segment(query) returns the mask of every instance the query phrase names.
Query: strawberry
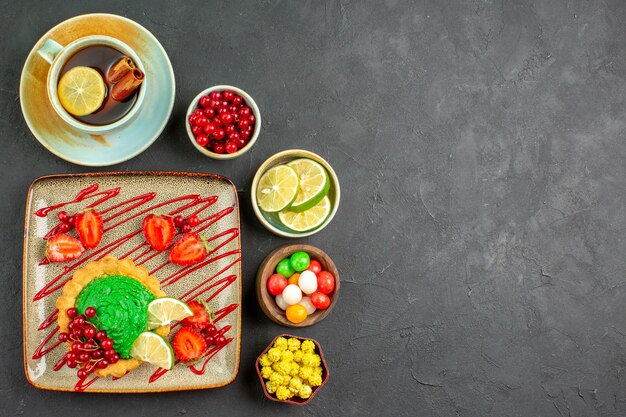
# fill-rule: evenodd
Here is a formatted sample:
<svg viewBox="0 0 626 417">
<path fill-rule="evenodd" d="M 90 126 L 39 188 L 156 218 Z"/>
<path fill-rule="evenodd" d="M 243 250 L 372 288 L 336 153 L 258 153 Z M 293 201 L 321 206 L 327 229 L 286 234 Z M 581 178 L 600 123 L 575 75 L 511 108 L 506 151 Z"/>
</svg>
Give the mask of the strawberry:
<svg viewBox="0 0 626 417">
<path fill-rule="evenodd" d="M 101 215 L 95 209 L 89 209 L 76 214 L 75 227 L 81 241 L 86 248 L 91 249 L 96 247 L 100 243 L 103 233 L 103 223 Z"/>
<path fill-rule="evenodd" d="M 159 252 L 165 250 L 172 242 L 176 233 L 175 225 L 173 219 L 169 216 L 151 214 L 144 218 L 142 225 L 142 229 L 147 243 L 154 249 Z"/>
<path fill-rule="evenodd" d="M 206 241 L 194 233 L 186 233 L 174 243 L 169 254 L 169 259 L 172 263 L 183 266 L 191 265 L 199 262 L 206 258 L 208 251 Z"/>
<path fill-rule="evenodd" d="M 174 336 L 172 340 L 172 347 L 177 358 L 182 362 L 188 364 L 192 364 L 200 359 L 207 349 L 207 344 L 202 335 L 197 331 L 189 327 L 182 327 Z"/>
<path fill-rule="evenodd" d="M 211 323 L 211 319 L 210 312 L 207 306 L 201 301 L 193 300 L 188 303 L 188 305 L 193 312 L 193 316 L 187 317 L 182 320 L 182 325 L 194 328 L 200 330 L 204 329 Z"/>
<path fill-rule="evenodd" d="M 58 234 L 47 240 L 46 255 L 49 261 L 54 262 L 63 262 L 76 259 L 81 256 L 85 249 L 79 240 L 66 234 Z"/>
</svg>

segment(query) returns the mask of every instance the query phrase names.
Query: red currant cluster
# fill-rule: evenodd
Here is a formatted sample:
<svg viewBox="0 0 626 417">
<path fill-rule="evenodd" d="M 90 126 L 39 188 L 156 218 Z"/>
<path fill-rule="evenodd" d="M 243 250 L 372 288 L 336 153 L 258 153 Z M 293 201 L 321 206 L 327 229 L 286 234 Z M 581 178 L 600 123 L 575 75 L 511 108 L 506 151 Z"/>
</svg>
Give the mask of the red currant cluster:
<svg viewBox="0 0 626 417">
<path fill-rule="evenodd" d="M 247 105 L 242 97 L 229 90 L 223 91 L 213 91 L 208 95 L 200 98 L 199 105 L 189 117 L 190 128 L 199 146 L 206 147 L 211 151 L 220 154 L 228 153 L 232 154 L 245 147 L 248 143 L 254 131 L 256 120 L 251 108 Z"/>
<path fill-rule="evenodd" d="M 213 345 L 222 346 L 226 344 L 226 337 L 222 334 L 220 332 L 215 325 L 211 323 L 207 325 L 207 326 L 204 330 L 204 338 L 207 344 L 207 348 Z"/>
<path fill-rule="evenodd" d="M 78 315 L 76 308 L 71 308 L 67 310 L 67 315 L 72 320 L 69 325 L 69 331 L 60 333 L 58 337 L 61 342 L 71 342 L 70 350 L 65 356 L 65 362 L 68 367 L 73 369 L 80 365 L 77 375 L 79 379 L 84 379 L 96 369 L 103 369 L 112 364 L 116 363 L 120 360 L 120 356 L 113 348 L 113 340 L 107 337 L 106 331 L 102 330 L 97 330 L 95 326 L 86 319 L 96 317 L 96 310 L 92 307 L 86 307 L 84 315 Z"/>
<path fill-rule="evenodd" d="M 181 215 L 178 215 L 173 218 L 174 225 L 178 228 L 184 233 L 188 233 L 191 232 L 192 228 L 198 226 L 201 221 L 197 215 L 193 214 L 186 218 Z"/>
<path fill-rule="evenodd" d="M 59 220 L 62 223 L 58 226 L 60 233 L 65 233 L 71 230 L 75 227 L 75 223 L 76 219 L 75 215 L 71 215 L 71 216 L 65 211 L 60 211 L 57 216 Z"/>
</svg>

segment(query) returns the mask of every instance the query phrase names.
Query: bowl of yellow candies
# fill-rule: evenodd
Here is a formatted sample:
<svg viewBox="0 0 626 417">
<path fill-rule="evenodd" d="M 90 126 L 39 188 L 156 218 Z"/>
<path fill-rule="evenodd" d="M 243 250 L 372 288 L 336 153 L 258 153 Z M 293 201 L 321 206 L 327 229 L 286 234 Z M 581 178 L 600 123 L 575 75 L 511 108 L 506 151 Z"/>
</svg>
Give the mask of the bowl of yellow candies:
<svg viewBox="0 0 626 417">
<path fill-rule="evenodd" d="M 307 404 L 327 382 L 329 375 L 328 368 L 323 355 L 321 347 L 318 342 L 312 339 L 307 339 L 287 334 L 283 334 L 276 337 L 257 359 L 256 364 L 256 369 L 259 376 L 264 393 L 270 400 L 300 405 Z"/>
</svg>

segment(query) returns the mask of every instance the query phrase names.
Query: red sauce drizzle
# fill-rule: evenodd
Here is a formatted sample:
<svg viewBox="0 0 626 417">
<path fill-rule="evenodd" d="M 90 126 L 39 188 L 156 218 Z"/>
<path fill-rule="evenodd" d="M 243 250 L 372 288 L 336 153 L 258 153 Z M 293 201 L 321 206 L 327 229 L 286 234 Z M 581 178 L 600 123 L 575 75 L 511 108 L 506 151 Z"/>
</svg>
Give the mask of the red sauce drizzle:
<svg viewBox="0 0 626 417">
<path fill-rule="evenodd" d="M 56 326 L 54 330 L 50 333 L 38 347 L 33 354 L 32 359 L 39 359 L 54 349 L 62 343 L 64 343 L 57 340 L 55 344 L 47 348 L 44 348 L 46 344 L 50 341 L 57 332 L 59 330 L 59 326 Z"/>
<path fill-rule="evenodd" d="M 87 378 L 78 381 L 73 389 L 78 392 L 82 392 L 84 391 L 95 382 L 98 378 L 98 376 L 94 376 L 93 378 L 87 381 Z"/>
<path fill-rule="evenodd" d="M 39 217 L 46 217 L 51 212 L 55 210 L 66 206 L 67 205 L 80 202 L 88 198 L 103 195 L 103 198 L 99 199 L 87 206 L 87 208 L 92 208 L 118 195 L 120 191 L 120 187 L 115 188 L 97 193 L 91 194 L 98 189 L 99 185 L 96 183 L 80 191 L 73 200 L 42 208 L 36 211 L 35 214 Z"/>
</svg>

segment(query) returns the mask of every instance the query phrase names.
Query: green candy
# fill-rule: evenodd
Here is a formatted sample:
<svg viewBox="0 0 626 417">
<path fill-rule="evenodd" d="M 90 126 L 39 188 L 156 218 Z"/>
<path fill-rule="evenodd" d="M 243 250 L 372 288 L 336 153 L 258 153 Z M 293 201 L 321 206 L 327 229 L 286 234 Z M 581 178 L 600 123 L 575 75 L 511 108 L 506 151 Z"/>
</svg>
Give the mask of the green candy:
<svg viewBox="0 0 626 417">
<path fill-rule="evenodd" d="M 279 262 L 276 268 L 276 272 L 281 275 L 287 278 L 291 277 L 294 273 L 295 271 L 290 262 L 290 258 L 286 258 Z"/>
<path fill-rule="evenodd" d="M 290 264 L 293 269 L 298 272 L 302 272 L 308 268 L 310 264 L 310 256 L 306 252 L 300 251 L 292 254 L 290 258 Z"/>
</svg>

